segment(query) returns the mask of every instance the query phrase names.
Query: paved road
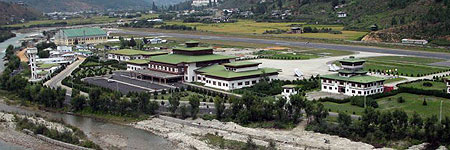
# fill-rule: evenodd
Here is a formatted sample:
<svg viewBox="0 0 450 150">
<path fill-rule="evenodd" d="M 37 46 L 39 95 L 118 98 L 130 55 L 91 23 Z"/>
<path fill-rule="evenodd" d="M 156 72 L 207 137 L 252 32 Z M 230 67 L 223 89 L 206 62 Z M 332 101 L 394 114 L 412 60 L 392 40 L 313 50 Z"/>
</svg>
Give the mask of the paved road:
<svg viewBox="0 0 450 150">
<path fill-rule="evenodd" d="M 161 33 L 140 31 L 118 30 L 113 31 L 113 33 L 120 33 L 137 35 L 144 36 L 167 36 L 181 38 L 197 39 L 214 40 L 228 41 L 237 42 L 256 43 L 265 44 L 274 44 L 282 46 L 295 46 L 315 48 L 320 48 L 340 50 L 357 51 L 392 54 L 403 55 L 409 55 L 423 57 L 438 58 L 450 60 L 450 53 L 444 53 L 426 52 L 405 50 L 393 49 L 376 47 L 362 46 L 339 45 L 335 44 L 312 43 L 289 41 L 276 40 L 262 39 L 246 38 L 226 37 L 219 36 L 199 35 L 188 34 L 174 33 Z"/>
<path fill-rule="evenodd" d="M 45 86 L 50 86 L 48 87 L 54 88 L 61 87 L 67 90 L 67 94 L 70 95 L 71 95 L 71 93 L 72 89 L 68 87 L 62 85 L 61 82 L 62 80 L 71 75 L 72 72 L 81 65 L 81 64 L 85 59 L 86 58 L 79 57 L 78 60 L 71 64 L 66 67 L 65 69 L 55 76 L 51 78 L 51 79 L 44 83 Z"/>
</svg>

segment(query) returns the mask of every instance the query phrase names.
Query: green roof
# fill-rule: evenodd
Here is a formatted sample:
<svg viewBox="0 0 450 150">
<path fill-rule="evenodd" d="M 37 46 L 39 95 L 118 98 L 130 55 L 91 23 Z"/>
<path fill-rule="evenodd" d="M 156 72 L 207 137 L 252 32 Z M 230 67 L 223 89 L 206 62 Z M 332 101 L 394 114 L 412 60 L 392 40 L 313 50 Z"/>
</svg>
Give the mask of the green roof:
<svg viewBox="0 0 450 150">
<path fill-rule="evenodd" d="M 141 65 L 147 64 L 151 61 L 148 59 L 134 59 L 136 60 L 132 60 L 126 61 L 129 63 Z"/>
<path fill-rule="evenodd" d="M 137 55 L 158 55 L 167 54 L 167 52 L 153 52 L 137 50 L 127 49 L 121 49 L 123 50 L 118 50 L 110 51 L 109 53 L 120 55 L 132 56 Z"/>
<path fill-rule="evenodd" d="M 237 61 L 235 62 L 224 64 L 226 66 L 236 67 L 243 66 L 253 65 L 257 65 L 261 64 L 260 62 L 256 62 L 244 61 Z"/>
<path fill-rule="evenodd" d="M 54 67 L 59 66 L 59 64 L 39 64 L 38 67 L 44 69 L 48 69 Z"/>
<path fill-rule="evenodd" d="M 214 48 L 210 47 L 176 47 L 172 49 L 174 50 L 189 51 L 200 51 L 207 50 L 211 50 Z"/>
<path fill-rule="evenodd" d="M 373 76 L 363 75 L 359 75 L 348 77 L 343 77 L 338 75 L 340 74 L 332 74 L 328 75 L 322 75 L 321 78 L 324 78 L 337 80 L 353 82 L 358 83 L 370 83 L 379 81 L 383 81 L 387 79 L 378 77 Z"/>
<path fill-rule="evenodd" d="M 444 80 L 450 81 L 450 76 L 446 76 L 448 77 L 444 77 Z"/>
<path fill-rule="evenodd" d="M 365 60 L 364 59 L 360 59 L 353 57 L 355 56 L 349 56 L 351 57 L 339 60 L 339 62 L 345 62 L 352 63 L 361 62 L 365 62 Z"/>
<path fill-rule="evenodd" d="M 108 34 L 105 31 L 99 28 L 80 28 L 76 29 L 66 29 L 62 30 L 65 36 L 66 35 L 68 37 L 75 37 L 92 36 L 105 36 Z"/>
<path fill-rule="evenodd" d="M 290 84 L 288 85 L 283 85 L 282 88 L 296 88 L 300 86 L 297 85 Z"/>
<path fill-rule="evenodd" d="M 167 54 L 169 55 L 164 55 L 154 56 L 149 59 L 151 61 L 164 63 L 171 64 L 187 63 L 202 62 L 206 61 L 219 60 L 236 58 L 236 56 L 230 56 L 213 54 L 207 55 L 198 55 L 194 56 L 175 54 Z"/>
<path fill-rule="evenodd" d="M 190 44 L 195 44 L 199 43 L 199 41 L 191 40 L 190 41 L 186 41 L 185 43 Z"/>
<path fill-rule="evenodd" d="M 270 73 L 276 73 L 280 71 L 279 69 L 269 68 L 260 68 L 256 70 L 245 71 L 241 72 L 237 72 L 226 70 L 224 66 L 222 65 L 215 65 L 211 66 L 199 69 L 197 71 L 204 75 L 206 75 L 224 78 L 232 78 L 249 76 L 258 75 L 263 75 L 263 73 L 269 74 Z"/>
</svg>

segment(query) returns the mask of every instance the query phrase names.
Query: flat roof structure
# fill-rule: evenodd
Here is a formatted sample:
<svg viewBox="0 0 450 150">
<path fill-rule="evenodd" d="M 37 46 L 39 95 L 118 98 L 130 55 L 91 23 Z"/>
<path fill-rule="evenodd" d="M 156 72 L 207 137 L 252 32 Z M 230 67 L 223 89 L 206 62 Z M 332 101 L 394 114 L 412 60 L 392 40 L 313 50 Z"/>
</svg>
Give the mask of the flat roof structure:
<svg viewBox="0 0 450 150">
<path fill-rule="evenodd" d="M 221 65 L 212 65 L 214 66 L 204 67 L 206 68 L 197 69 L 196 71 L 203 75 L 217 77 L 228 79 L 243 77 L 249 76 L 253 76 L 266 74 L 270 74 L 277 73 L 281 71 L 280 69 L 268 68 L 260 68 L 256 70 L 252 70 L 239 72 L 230 71 L 225 69 L 225 66 Z"/>
<path fill-rule="evenodd" d="M 225 67 L 231 67 L 235 68 L 246 67 L 253 66 L 257 66 L 263 63 L 258 62 L 242 61 L 235 61 L 237 62 L 233 62 L 224 64 Z"/>
<path fill-rule="evenodd" d="M 363 75 L 359 75 L 348 77 L 339 76 L 339 74 L 331 74 L 329 75 L 322 75 L 321 78 L 332 79 L 336 80 L 352 82 L 357 83 L 363 83 L 363 84 L 376 82 L 380 81 L 384 81 L 387 79 L 373 76 Z"/>
<path fill-rule="evenodd" d="M 169 55 L 164 55 L 154 56 L 148 59 L 153 62 L 157 62 L 169 64 L 191 63 L 219 60 L 229 59 L 238 58 L 235 56 L 230 56 L 213 54 L 207 55 L 196 55 L 192 56 L 188 55 L 172 54 L 167 54 Z"/>
<path fill-rule="evenodd" d="M 339 60 L 339 62 L 352 63 L 364 62 L 367 60 L 356 58 L 353 56 L 349 56 L 351 57 Z"/>
<path fill-rule="evenodd" d="M 135 70 L 137 71 L 133 71 L 139 74 L 144 75 L 150 76 L 162 79 L 168 79 L 179 78 L 183 77 L 183 75 L 179 75 L 167 73 L 158 71 L 148 70 Z"/>
<path fill-rule="evenodd" d="M 147 64 L 151 61 L 148 59 L 133 59 L 135 60 L 130 60 L 126 62 L 129 63 L 139 65 L 149 65 Z"/>
<path fill-rule="evenodd" d="M 154 52 L 144 51 L 140 50 L 126 49 L 120 49 L 122 50 L 117 50 L 111 51 L 108 53 L 119 55 L 131 56 L 140 55 L 145 55 L 149 56 L 160 55 L 169 54 L 166 52 L 158 52 L 160 51 Z"/>
</svg>

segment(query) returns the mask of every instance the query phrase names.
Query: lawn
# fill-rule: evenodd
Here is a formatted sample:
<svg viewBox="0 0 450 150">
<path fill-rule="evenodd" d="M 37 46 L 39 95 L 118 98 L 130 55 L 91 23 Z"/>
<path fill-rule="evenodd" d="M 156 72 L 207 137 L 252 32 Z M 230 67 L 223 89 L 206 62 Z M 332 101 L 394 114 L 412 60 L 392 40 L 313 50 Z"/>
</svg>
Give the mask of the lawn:
<svg viewBox="0 0 450 150">
<path fill-rule="evenodd" d="M 389 83 L 393 83 L 401 81 L 406 80 L 406 78 L 402 78 L 400 77 L 398 78 L 394 78 L 388 79 L 384 82 L 385 84 Z"/>
<path fill-rule="evenodd" d="M 332 112 L 343 112 L 349 114 L 353 114 L 360 115 L 364 112 L 364 108 L 352 105 L 349 103 L 340 104 L 331 102 L 322 102 L 322 103 L 326 109 Z"/>
<path fill-rule="evenodd" d="M 283 51 L 282 51 L 264 50 L 263 51 L 259 51 L 255 53 L 256 55 L 261 56 L 265 58 L 274 59 L 298 59 L 302 60 L 307 59 L 318 58 L 319 56 L 311 54 L 303 53 L 299 53 Z"/>
<path fill-rule="evenodd" d="M 397 69 L 399 74 L 405 76 L 417 77 L 417 75 L 425 75 L 437 73 L 444 71 L 450 70 L 450 67 L 442 67 L 427 65 L 430 63 L 440 62 L 446 60 L 429 58 L 414 57 L 410 57 L 388 56 L 383 56 L 381 57 L 375 57 L 367 58 L 367 63 L 366 61 L 364 70 L 378 71 L 382 71 L 393 70 Z"/>
<path fill-rule="evenodd" d="M 114 22 L 119 18 L 110 18 L 107 16 L 96 16 L 94 17 L 85 19 L 83 18 L 77 18 L 65 20 L 39 20 L 31 21 L 24 23 L 8 25 L 2 26 L 5 27 L 29 27 L 33 25 L 48 25 L 61 23 L 66 22 L 68 26 L 69 25 L 73 25 L 88 24 L 106 23 L 110 22 Z"/>
<path fill-rule="evenodd" d="M 404 84 L 399 85 L 399 86 L 404 87 L 418 88 L 426 90 L 436 90 L 441 91 L 447 88 L 446 84 L 443 82 L 427 81 L 417 81 L 419 82 L 415 82 Z M 424 86 L 423 84 L 427 82 L 432 84 L 432 86 L 430 87 Z"/>
<path fill-rule="evenodd" d="M 443 103 L 443 116 L 448 116 L 450 117 L 450 104 L 450 99 L 440 98 L 439 97 L 419 95 L 406 93 L 401 93 L 394 96 L 382 98 L 377 100 L 378 103 L 380 107 L 376 110 L 388 110 L 403 109 L 410 116 L 415 112 L 416 112 L 423 117 L 429 117 L 433 115 L 437 115 L 439 117 L 440 106 L 441 100 Z M 406 101 L 403 103 L 398 103 L 397 100 L 398 97 L 402 97 Z M 427 102 L 427 106 L 423 106 L 422 103 L 425 98 Z"/>
<path fill-rule="evenodd" d="M 295 34 L 273 34 L 273 36 L 280 37 L 289 37 L 287 38 L 296 37 L 312 38 L 329 39 L 335 39 L 356 40 L 365 35 L 368 32 L 350 31 L 343 31 L 343 25 L 307 25 L 302 22 L 280 23 L 258 22 L 251 20 L 239 20 L 238 22 L 232 23 L 211 24 L 195 23 L 184 23 L 181 21 L 171 21 L 166 23 L 170 25 L 176 24 L 179 25 L 184 25 L 188 26 L 195 27 L 200 31 L 231 34 L 250 35 L 256 35 L 254 34 L 262 35 L 265 31 L 270 30 L 277 30 L 277 29 L 289 31 L 291 27 L 289 25 L 296 24 L 301 25 L 304 27 L 315 27 L 319 29 L 324 28 L 330 28 L 334 30 L 340 31 L 344 34 L 315 33 Z"/>
</svg>

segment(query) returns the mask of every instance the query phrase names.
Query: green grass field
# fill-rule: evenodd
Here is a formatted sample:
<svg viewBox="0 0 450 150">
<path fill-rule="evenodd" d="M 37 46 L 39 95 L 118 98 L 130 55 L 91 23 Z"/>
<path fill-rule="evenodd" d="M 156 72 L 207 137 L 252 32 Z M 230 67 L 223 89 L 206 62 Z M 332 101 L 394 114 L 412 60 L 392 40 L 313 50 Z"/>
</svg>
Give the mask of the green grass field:
<svg viewBox="0 0 450 150">
<path fill-rule="evenodd" d="M 376 57 L 366 58 L 367 62 L 365 64 L 365 70 L 378 71 L 394 70 L 397 69 L 400 75 L 407 76 L 411 76 L 415 77 L 419 74 L 424 75 L 436 73 L 448 70 L 450 67 L 441 67 L 428 65 L 428 64 L 437 62 L 446 61 L 441 59 L 424 58 L 418 57 L 411 57 L 391 56 L 384 56 L 380 57 Z"/>
<path fill-rule="evenodd" d="M 419 95 L 406 93 L 401 93 L 394 96 L 378 99 L 377 101 L 380 107 L 379 106 L 378 110 L 388 110 L 403 109 L 410 116 L 415 112 L 416 112 L 423 117 L 429 117 L 433 115 L 437 115 L 439 117 L 440 106 L 441 100 L 443 103 L 443 116 L 449 116 L 450 118 L 450 109 L 448 109 L 450 106 L 450 99 L 440 98 L 439 97 Z M 403 97 L 405 101 L 404 103 L 398 103 L 397 100 L 398 97 Z M 425 98 L 427 102 L 427 106 L 423 106 L 422 103 Z"/>
<path fill-rule="evenodd" d="M 402 81 L 407 79 L 405 78 L 398 77 L 400 78 L 395 78 L 389 79 L 384 82 L 385 84 L 390 83 L 392 83 Z"/>
<path fill-rule="evenodd" d="M 188 26 L 195 27 L 200 31 L 204 31 L 209 32 L 230 34 L 251 35 L 261 35 L 267 30 L 275 30 L 277 29 L 290 31 L 290 25 L 295 24 L 303 25 L 303 27 L 315 27 L 319 29 L 324 28 L 332 28 L 333 30 L 342 31 L 342 34 L 317 33 L 293 34 L 274 34 L 270 36 L 279 37 L 286 37 L 290 38 L 295 37 L 311 38 L 330 39 L 335 39 L 356 40 L 368 33 L 367 32 L 351 31 L 343 31 L 343 25 L 306 25 L 302 22 L 280 23 L 257 22 L 250 20 L 239 20 L 238 22 L 234 23 L 211 24 L 195 23 L 184 23 L 181 21 L 171 21 L 166 23 L 170 25 L 176 24 L 179 25 L 184 25 Z"/>
</svg>

